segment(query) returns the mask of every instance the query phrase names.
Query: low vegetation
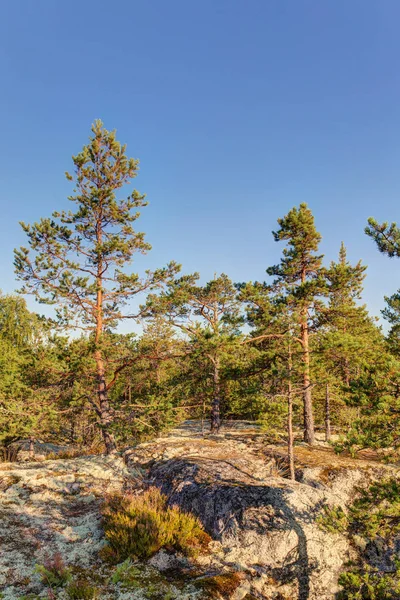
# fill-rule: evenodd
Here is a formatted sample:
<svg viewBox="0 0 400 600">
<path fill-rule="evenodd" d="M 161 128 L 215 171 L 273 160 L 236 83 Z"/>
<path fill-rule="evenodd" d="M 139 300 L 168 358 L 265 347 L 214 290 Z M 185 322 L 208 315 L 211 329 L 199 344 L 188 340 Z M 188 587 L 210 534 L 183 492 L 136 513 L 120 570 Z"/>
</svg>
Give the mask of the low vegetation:
<svg viewBox="0 0 400 600">
<path fill-rule="evenodd" d="M 72 574 L 71 569 L 66 566 L 64 562 L 64 559 L 60 553 L 56 553 L 53 557 L 49 558 L 43 565 L 37 565 L 36 570 L 41 575 L 42 581 L 45 585 L 52 589 L 65 586 L 72 578 Z"/>
<path fill-rule="evenodd" d="M 346 533 L 350 538 L 358 554 L 358 560 L 350 565 L 347 570 L 340 575 L 339 580 L 342 589 L 338 596 L 339 600 L 394 600 L 400 596 L 400 562 L 394 550 L 396 537 L 400 531 L 400 481 L 395 478 L 389 478 L 372 484 L 366 489 L 359 490 L 359 496 L 353 503 L 346 512 L 340 507 L 325 507 L 317 522 L 321 528 L 332 533 Z M 377 559 L 371 564 L 371 557 L 375 548 Z"/>
<path fill-rule="evenodd" d="M 182 512 L 177 506 L 168 506 L 167 499 L 157 488 L 152 487 L 139 495 L 113 495 L 105 501 L 103 509 L 103 519 L 105 535 L 108 545 L 103 552 L 103 557 L 118 563 L 127 559 L 145 559 L 150 557 L 162 548 L 170 548 L 189 556 L 193 556 L 206 550 L 211 539 L 204 531 L 198 519 L 192 515 Z"/>
</svg>

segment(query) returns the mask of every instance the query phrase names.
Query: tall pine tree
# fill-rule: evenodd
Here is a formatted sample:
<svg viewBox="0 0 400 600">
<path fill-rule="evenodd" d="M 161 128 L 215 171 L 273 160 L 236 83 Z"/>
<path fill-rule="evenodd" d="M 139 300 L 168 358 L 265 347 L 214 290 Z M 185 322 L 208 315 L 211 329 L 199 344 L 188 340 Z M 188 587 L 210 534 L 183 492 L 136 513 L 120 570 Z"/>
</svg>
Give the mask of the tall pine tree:
<svg viewBox="0 0 400 600">
<path fill-rule="evenodd" d="M 73 157 L 75 171 L 74 176 L 67 174 L 67 179 L 75 181 L 74 195 L 68 198 L 75 206 L 75 211 L 54 212 L 51 218 L 45 218 L 32 225 L 21 224 L 27 236 L 30 249 L 23 247 L 15 251 L 15 264 L 17 276 L 23 283 L 22 293 L 32 293 L 39 302 L 54 304 L 59 325 L 69 328 L 77 327 L 88 333 L 91 341 L 97 383 L 95 394 L 91 401 L 98 419 L 107 453 L 113 452 L 117 446 L 112 432 L 113 412 L 109 400 L 104 346 L 107 342 L 107 332 L 112 331 L 122 319 L 136 318 L 137 314 L 123 308 L 137 294 L 158 287 L 178 270 L 173 262 L 166 267 L 146 274 L 143 278 L 136 273 L 127 273 L 125 269 L 136 253 L 145 254 L 152 248 L 144 239 L 144 234 L 134 230 L 133 224 L 141 214 L 136 209 L 146 206 L 145 197 L 135 189 L 124 199 L 119 199 L 118 192 L 138 174 L 138 161 L 126 156 L 126 147 L 117 141 L 115 131 L 108 132 L 98 120 L 92 125 L 92 136 L 79 154 Z M 120 373 L 124 365 L 117 365 L 113 373 Z"/>
<path fill-rule="evenodd" d="M 315 440 L 312 395 L 312 385 L 310 369 L 310 333 L 313 328 L 314 317 L 319 297 L 327 293 L 321 265 L 323 256 L 317 254 L 319 244 L 321 237 L 315 227 L 314 218 L 311 211 L 306 204 L 302 203 L 299 208 L 293 207 L 285 217 L 278 219 L 279 229 L 273 233 L 275 241 L 286 241 L 288 245 L 284 249 L 280 264 L 267 269 L 267 273 L 275 278 L 273 286 L 281 293 L 286 303 L 291 306 L 293 312 L 296 316 L 299 332 L 298 338 L 302 349 L 303 371 L 304 440 L 308 443 L 313 444 Z"/>
</svg>

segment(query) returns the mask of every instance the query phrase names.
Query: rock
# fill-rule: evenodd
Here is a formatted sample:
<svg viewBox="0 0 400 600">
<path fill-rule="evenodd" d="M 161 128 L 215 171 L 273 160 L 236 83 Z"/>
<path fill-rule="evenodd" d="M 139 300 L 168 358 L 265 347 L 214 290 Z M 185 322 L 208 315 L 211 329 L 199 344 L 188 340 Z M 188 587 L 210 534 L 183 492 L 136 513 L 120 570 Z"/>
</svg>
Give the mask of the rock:
<svg viewBox="0 0 400 600">
<path fill-rule="evenodd" d="M 149 560 L 149 564 L 163 573 L 165 571 L 178 570 L 190 568 L 190 561 L 186 557 L 179 555 L 175 553 L 168 552 L 163 549 L 158 552 Z"/>
<path fill-rule="evenodd" d="M 307 445 L 295 449 L 302 463 L 309 460 L 310 465 L 296 469 L 301 481 L 291 481 L 280 476 L 278 466 L 286 455 L 279 448 L 270 447 L 268 452 L 263 451 L 260 435 L 247 437 L 245 428 L 235 428 L 235 439 L 223 431 L 217 436 L 198 437 L 194 423 L 186 425 L 181 440 L 175 431 L 168 450 L 163 453 L 163 458 L 148 464 L 151 483 L 159 487 L 169 498 L 169 502 L 197 515 L 210 535 L 221 544 L 222 554 L 213 552 L 212 556 L 201 560 L 204 567 L 221 571 L 228 568 L 246 573 L 246 581 L 240 585 L 231 600 L 252 594 L 257 598 L 293 598 L 313 600 L 332 600 L 338 590 L 338 576 L 345 563 L 354 556 L 354 551 L 345 535 L 340 533 L 328 533 L 318 526 L 317 519 L 324 506 L 341 506 L 344 510 L 354 499 L 357 488 L 388 472 L 386 467 L 360 460 L 336 457 L 330 448 L 322 447 L 311 448 Z M 166 442 L 161 438 L 148 448 L 136 447 L 137 456 L 146 464 L 148 454 L 154 453 L 155 445 L 163 446 Z"/>
<path fill-rule="evenodd" d="M 321 531 L 315 521 L 323 505 L 336 504 L 336 497 L 327 490 L 320 490 L 307 485 L 272 476 L 262 479 L 251 475 L 253 464 L 250 457 L 246 461 L 242 454 L 240 460 L 229 459 L 229 463 L 221 459 L 210 460 L 198 459 L 174 459 L 153 466 L 150 472 L 152 480 L 168 497 L 171 504 L 177 504 L 185 511 L 193 512 L 199 517 L 208 533 L 221 542 L 225 554 L 223 562 L 243 571 L 254 568 L 258 575 L 248 591 L 262 593 L 266 599 L 274 592 L 278 592 L 283 585 L 291 584 L 291 593 L 300 599 L 331 599 L 337 590 L 337 578 L 340 569 L 349 556 L 348 542 L 344 536 L 331 534 Z"/>
<path fill-rule="evenodd" d="M 18 599 L 30 592 L 37 594 L 40 590 L 40 577 L 35 571 L 35 565 L 44 563 L 46 559 L 60 553 L 65 562 L 87 568 L 93 564 L 93 560 L 104 544 L 103 535 L 100 523 L 99 506 L 103 496 L 113 490 L 121 490 L 130 472 L 120 457 L 109 458 L 100 456 L 93 456 L 84 458 L 50 461 L 39 463 L 0 463 L 0 485 L 4 482 L 0 496 L 0 591 L 7 600 Z"/>
<path fill-rule="evenodd" d="M 337 581 L 340 570 L 359 548 L 368 555 L 371 565 L 386 568 L 400 551 L 400 538 L 389 549 L 381 539 L 372 544 L 360 537 L 353 540 L 353 547 L 344 534 L 323 532 L 317 521 L 324 507 L 340 506 L 345 510 L 353 502 L 358 488 L 394 472 L 382 464 L 336 456 L 330 448 L 302 445 L 295 448 L 297 482 L 287 479 L 286 447 L 267 444 L 267 436 L 254 424 L 246 422 L 225 423 L 216 437 L 204 432 L 200 422 L 191 421 L 163 436 L 128 449 L 123 456 L 94 456 L 26 463 L 0 463 L 0 592 L 6 600 L 19 600 L 22 596 L 46 597 L 46 591 L 34 566 L 59 553 L 65 562 L 79 573 L 94 574 L 103 581 L 100 597 L 104 600 L 145 600 L 151 597 L 186 600 L 333 600 L 338 589 Z M 150 560 L 107 567 L 98 557 L 105 543 L 101 523 L 100 506 L 103 498 L 114 491 L 138 491 L 146 485 L 156 485 L 168 496 L 169 502 L 197 515 L 213 539 L 208 548 L 208 554 L 187 558 L 167 548 L 156 553 Z M 128 590 L 119 576 L 111 583 L 118 569 L 133 569 Z M 56 597 L 65 600 L 66 592 L 61 590 Z"/>
</svg>

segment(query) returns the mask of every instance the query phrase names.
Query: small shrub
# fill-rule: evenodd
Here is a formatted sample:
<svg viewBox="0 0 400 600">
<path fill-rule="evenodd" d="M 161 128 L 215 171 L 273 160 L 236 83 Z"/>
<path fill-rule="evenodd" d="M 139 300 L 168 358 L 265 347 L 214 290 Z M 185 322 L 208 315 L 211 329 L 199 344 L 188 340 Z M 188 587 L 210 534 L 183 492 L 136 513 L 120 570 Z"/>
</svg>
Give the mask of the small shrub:
<svg viewBox="0 0 400 600">
<path fill-rule="evenodd" d="M 126 587 L 126 586 L 131 587 L 136 585 L 137 581 L 140 571 L 133 565 L 132 560 L 129 558 L 117 566 L 111 578 L 111 582 L 114 584 L 121 584 Z"/>
<path fill-rule="evenodd" d="M 71 570 L 65 566 L 64 562 L 60 553 L 56 553 L 52 558 L 48 558 L 43 565 L 37 565 L 36 570 L 41 576 L 43 583 L 51 588 L 55 588 L 62 587 L 72 579 Z"/>
<path fill-rule="evenodd" d="M 104 533 L 110 547 L 103 549 L 102 557 L 117 563 L 129 558 L 140 558 L 145 559 L 150 557 L 163 547 L 170 547 L 180 551 L 187 555 L 193 555 L 205 550 L 212 539 L 204 531 L 199 520 L 192 515 L 183 512 L 176 506 L 168 506 L 166 497 L 156 488 L 150 488 L 139 496 L 128 496 L 114 495 L 105 502 L 103 509 Z"/>
<path fill-rule="evenodd" d="M 339 583 L 343 589 L 338 595 L 338 600 L 394 600 L 399 597 L 400 591 L 400 585 L 395 578 L 395 574 L 387 573 L 381 573 L 373 570 L 367 566 L 364 571 L 349 571 L 341 574 L 339 578 Z"/>
<path fill-rule="evenodd" d="M 338 595 L 338 600 L 394 600 L 400 598 L 400 560 L 393 558 L 390 570 L 380 571 L 370 565 L 368 554 L 364 552 L 370 543 L 374 544 L 378 540 L 389 548 L 393 543 L 394 538 L 400 533 L 400 481 L 394 477 L 373 483 L 368 489 L 360 490 L 360 497 L 350 506 L 347 518 L 347 532 L 359 551 L 359 558 L 357 568 L 352 568 L 340 575 L 339 582 L 342 588 Z M 344 525 L 345 521 L 337 511 L 334 515 L 323 516 L 325 523 L 332 527 L 335 519 Z M 362 544 L 358 543 L 361 538 Z"/>
<path fill-rule="evenodd" d="M 368 535 L 372 540 L 377 536 L 385 538 L 394 536 L 400 532 L 400 481 L 394 478 L 389 478 L 372 484 L 367 490 L 362 490 L 360 498 L 356 500 L 350 510 L 350 513 L 353 524 L 353 529 Z"/>
<path fill-rule="evenodd" d="M 316 521 L 318 525 L 321 529 L 330 533 L 342 533 L 346 532 L 349 524 L 348 518 L 346 514 L 340 506 L 331 507 L 325 506 L 322 513 L 317 517 Z"/>
<path fill-rule="evenodd" d="M 83 580 L 76 580 L 78 581 L 69 584 L 66 589 L 67 597 L 71 600 L 96 600 L 100 598 L 98 589 L 87 582 Z"/>
</svg>

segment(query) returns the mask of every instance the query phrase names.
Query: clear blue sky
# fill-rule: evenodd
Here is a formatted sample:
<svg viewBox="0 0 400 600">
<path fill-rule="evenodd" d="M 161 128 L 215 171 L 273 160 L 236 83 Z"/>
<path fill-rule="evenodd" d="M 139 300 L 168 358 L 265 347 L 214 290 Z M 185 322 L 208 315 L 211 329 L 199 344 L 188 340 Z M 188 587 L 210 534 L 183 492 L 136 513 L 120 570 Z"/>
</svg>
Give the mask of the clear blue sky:
<svg viewBox="0 0 400 600">
<path fill-rule="evenodd" d="M 1 78 L 0 197 L 2 218 L 0 224 L 0 286 L 6 293 L 16 288 L 12 264 L 12 249 L 25 242 L 17 221 L 30 222 L 66 206 L 70 186 L 62 174 L 71 167 L 71 155 L 78 152 L 87 139 L 92 120 L 100 117 L 109 129 L 115 128 L 132 156 L 140 159 L 141 170 L 135 186 L 147 194 L 150 204 L 139 223 L 154 251 L 139 264 L 152 268 L 173 259 L 182 263 L 185 272 L 200 271 L 204 280 L 223 270 L 235 281 L 263 279 L 266 267 L 278 261 L 282 247 L 271 239 L 276 219 L 304 200 L 312 208 L 323 239 L 322 249 L 329 261 L 336 257 L 341 240 L 345 241 L 352 262 L 360 258 L 369 266 L 364 297 L 374 315 L 383 307 L 383 295 L 393 293 L 400 284 L 400 262 L 381 256 L 363 230 L 368 216 L 399 221 L 400 175 L 400 35 L 400 3 L 396 0 L 247 0 L 152 0 L 111 2 L 102 0 L 14 0 L 0 5 L 0 74 Z"/>
</svg>

